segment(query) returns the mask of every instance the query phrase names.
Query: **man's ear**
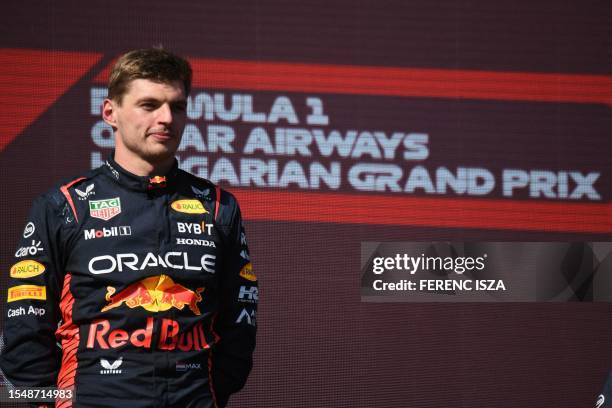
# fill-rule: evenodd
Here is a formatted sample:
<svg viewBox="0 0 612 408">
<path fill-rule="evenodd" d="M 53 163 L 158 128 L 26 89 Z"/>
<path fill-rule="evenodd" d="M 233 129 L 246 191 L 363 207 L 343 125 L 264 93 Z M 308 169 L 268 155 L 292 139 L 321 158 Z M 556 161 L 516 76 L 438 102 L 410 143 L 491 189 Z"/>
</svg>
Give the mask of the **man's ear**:
<svg viewBox="0 0 612 408">
<path fill-rule="evenodd" d="M 103 102 L 102 107 L 102 117 L 104 121 L 115 129 L 117 128 L 116 117 L 116 106 L 115 102 L 110 99 L 106 98 Z"/>
</svg>

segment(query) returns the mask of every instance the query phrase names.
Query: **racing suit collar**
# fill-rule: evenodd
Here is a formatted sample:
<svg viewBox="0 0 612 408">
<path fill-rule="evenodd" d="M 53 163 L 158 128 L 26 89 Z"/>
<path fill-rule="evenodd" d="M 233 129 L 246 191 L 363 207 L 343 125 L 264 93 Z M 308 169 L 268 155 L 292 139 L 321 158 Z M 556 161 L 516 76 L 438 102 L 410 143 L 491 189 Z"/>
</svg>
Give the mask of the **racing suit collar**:
<svg viewBox="0 0 612 408">
<path fill-rule="evenodd" d="M 149 191 L 162 189 L 173 185 L 178 173 L 178 164 L 175 159 L 173 166 L 166 175 L 144 176 L 138 176 L 124 169 L 114 160 L 114 152 L 106 161 L 103 166 L 103 171 L 111 178 L 121 185 L 133 190 L 140 191 Z"/>
</svg>

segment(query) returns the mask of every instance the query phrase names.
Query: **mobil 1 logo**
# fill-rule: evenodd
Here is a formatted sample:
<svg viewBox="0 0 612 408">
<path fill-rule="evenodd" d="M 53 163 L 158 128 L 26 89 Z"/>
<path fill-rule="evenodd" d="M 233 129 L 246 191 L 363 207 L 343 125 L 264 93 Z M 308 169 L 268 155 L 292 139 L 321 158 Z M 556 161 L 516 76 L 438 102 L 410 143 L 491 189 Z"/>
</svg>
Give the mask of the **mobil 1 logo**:
<svg viewBox="0 0 612 408">
<path fill-rule="evenodd" d="M 124 236 L 130 236 L 132 233 L 131 226 L 114 226 L 112 227 L 105 228 L 99 229 L 88 229 L 84 231 L 84 239 L 87 240 L 93 239 L 113 237 Z"/>
</svg>

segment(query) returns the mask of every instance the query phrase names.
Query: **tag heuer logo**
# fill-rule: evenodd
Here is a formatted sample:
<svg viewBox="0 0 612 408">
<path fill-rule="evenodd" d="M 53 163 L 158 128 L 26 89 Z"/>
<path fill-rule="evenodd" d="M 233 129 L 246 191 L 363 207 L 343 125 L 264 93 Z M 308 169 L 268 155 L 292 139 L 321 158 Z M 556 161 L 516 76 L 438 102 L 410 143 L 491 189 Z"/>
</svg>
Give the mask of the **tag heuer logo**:
<svg viewBox="0 0 612 408">
<path fill-rule="evenodd" d="M 92 217 L 101 219 L 107 221 L 115 216 L 121 212 L 121 206 L 119 197 L 109 199 L 101 200 L 90 200 L 89 203 L 90 214 Z"/>
</svg>

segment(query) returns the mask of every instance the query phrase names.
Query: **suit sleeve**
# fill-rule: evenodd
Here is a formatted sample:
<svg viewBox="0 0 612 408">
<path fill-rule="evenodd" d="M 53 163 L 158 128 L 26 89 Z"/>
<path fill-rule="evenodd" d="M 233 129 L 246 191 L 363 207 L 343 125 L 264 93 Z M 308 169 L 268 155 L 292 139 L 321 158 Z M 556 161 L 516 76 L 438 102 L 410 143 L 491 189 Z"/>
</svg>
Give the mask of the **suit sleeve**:
<svg viewBox="0 0 612 408">
<path fill-rule="evenodd" d="M 601 392 L 597 397 L 595 405 L 595 408 L 608 408 L 612 407 L 612 371 L 608 373 Z"/>
<path fill-rule="evenodd" d="M 60 364 L 61 351 L 56 342 L 55 333 L 60 318 L 59 301 L 61 287 L 60 238 L 61 219 L 52 208 L 51 202 L 41 196 L 34 202 L 13 258 L 11 266 L 4 270 L 8 284 L 3 291 L 3 299 L 6 303 L 4 321 L 4 347 L 0 356 L 0 366 L 6 379 L 15 386 L 42 387 L 55 386 Z"/>
<path fill-rule="evenodd" d="M 220 339 L 213 353 L 213 384 L 220 406 L 224 406 L 230 394 L 237 392 L 244 386 L 252 367 L 252 358 L 256 341 L 256 317 L 258 297 L 258 285 L 256 276 L 253 272 L 245 233 L 238 205 L 232 197 L 234 204 L 232 220 L 229 229 L 228 251 L 225 255 L 225 266 L 224 275 L 221 286 L 220 310 L 215 323 L 215 329 Z"/>
</svg>

